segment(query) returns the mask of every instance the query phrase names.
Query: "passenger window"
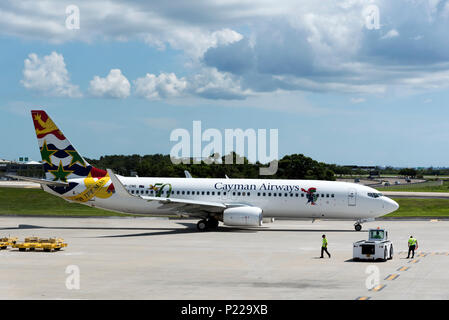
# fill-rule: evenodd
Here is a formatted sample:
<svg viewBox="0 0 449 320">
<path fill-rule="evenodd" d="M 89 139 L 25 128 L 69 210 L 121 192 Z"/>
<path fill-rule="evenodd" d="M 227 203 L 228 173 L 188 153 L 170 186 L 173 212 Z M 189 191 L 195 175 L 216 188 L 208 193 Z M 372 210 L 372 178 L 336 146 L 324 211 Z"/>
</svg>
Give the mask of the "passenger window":
<svg viewBox="0 0 449 320">
<path fill-rule="evenodd" d="M 220 196 L 221 192 L 217 192 L 217 195 Z"/>
<path fill-rule="evenodd" d="M 233 192 L 232 195 L 235 196 L 236 194 L 237 193 Z"/>
<path fill-rule="evenodd" d="M 210 193 L 213 195 L 215 195 L 215 193 L 213 192 Z"/>
<path fill-rule="evenodd" d="M 266 193 L 263 193 L 264 198 L 266 195 Z"/>
<path fill-rule="evenodd" d="M 250 193 L 248 191 L 247 196 L 250 196 Z"/>
<path fill-rule="evenodd" d="M 331 194 L 331 197 L 334 198 L 334 194 Z"/>
<path fill-rule="evenodd" d="M 271 196 L 271 193 L 268 193 L 268 196 Z"/>
<path fill-rule="evenodd" d="M 274 198 L 277 194 L 275 193 L 273 193 Z"/>
<path fill-rule="evenodd" d="M 288 197 L 288 194 L 286 193 L 283 195 L 286 197 Z"/>
<path fill-rule="evenodd" d="M 326 197 L 329 198 L 329 194 L 326 194 Z"/>
<path fill-rule="evenodd" d="M 257 196 L 260 196 L 260 193 L 257 193 Z"/>
<path fill-rule="evenodd" d="M 206 194 L 209 195 L 210 193 L 208 190 Z"/>
<path fill-rule="evenodd" d="M 240 194 L 242 193 L 238 192 L 238 196 L 242 195 Z"/>
<path fill-rule="evenodd" d="M 301 197 L 304 197 L 304 193 L 301 193 Z"/>
<path fill-rule="evenodd" d="M 185 191 L 182 191 L 182 195 L 186 194 L 185 193 Z"/>
<path fill-rule="evenodd" d="M 245 196 L 247 194 L 244 192 L 243 191 L 242 196 Z"/>
<path fill-rule="evenodd" d="M 206 192 L 202 191 L 201 194 L 204 195 L 205 193 Z"/>
</svg>

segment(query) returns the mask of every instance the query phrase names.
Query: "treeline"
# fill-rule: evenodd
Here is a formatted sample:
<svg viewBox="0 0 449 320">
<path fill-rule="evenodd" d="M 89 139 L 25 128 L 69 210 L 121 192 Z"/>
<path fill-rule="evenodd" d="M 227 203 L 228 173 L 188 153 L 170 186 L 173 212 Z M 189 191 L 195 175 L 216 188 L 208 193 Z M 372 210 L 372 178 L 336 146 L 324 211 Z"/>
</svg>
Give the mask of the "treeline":
<svg viewBox="0 0 449 320">
<path fill-rule="evenodd" d="M 184 170 L 189 171 L 193 177 L 202 178 L 224 178 L 226 174 L 229 178 L 256 178 L 279 179 L 303 179 L 326 180 L 335 180 L 335 174 L 334 170 L 338 170 L 338 166 L 325 164 L 314 160 L 301 154 L 296 154 L 284 156 L 278 163 L 278 171 L 273 175 L 259 175 L 259 167 L 268 167 L 268 164 L 255 163 L 251 163 L 245 158 L 241 158 L 244 164 L 237 164 L 237 154 L 232 154 L 234 161 L 230 164 L 225 164 L 225 157 L 222 157 L 222 163 L 215 163 L 207 164 L 203 162 L 196 164 L 182 164 L 173 164 L 169 155 L 156 154 L 143 156 L 137 155 L 114 155 L 102 156 L 99 160 L 91 159 L 85 159 L 91 164 L 99 168 L 104 169 L 109 168 L 120 175 L 129 176 L 133 175 L 153 177 L 185 177 Z"/>
<path fill-rule="evenodd" d="M 384 174 L 396 175 L 416 177 L 421 177 L 425 175 L 428 176 L 445 176 L 449 175 L 449 168 L 433 168 L 433 167 L 417 169 L 413 168 L 397 168 L 387 167 L 380 171 Z"/>
</svg>

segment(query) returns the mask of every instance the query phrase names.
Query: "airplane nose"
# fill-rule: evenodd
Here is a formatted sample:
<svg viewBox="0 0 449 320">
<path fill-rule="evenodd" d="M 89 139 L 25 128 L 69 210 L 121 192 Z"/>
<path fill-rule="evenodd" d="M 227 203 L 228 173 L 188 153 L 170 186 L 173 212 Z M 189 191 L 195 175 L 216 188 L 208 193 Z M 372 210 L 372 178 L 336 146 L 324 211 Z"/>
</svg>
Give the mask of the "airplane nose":
<svg viewBox="0 0 449 320">
<path fill-rule="evenodd" d="M 388 214 L 389 213 L 396 211 L 399 207 L 399 204 L 395 201 L 389 198 L 385 198 L 384 201 L 384 207 Z"/>
</svg>

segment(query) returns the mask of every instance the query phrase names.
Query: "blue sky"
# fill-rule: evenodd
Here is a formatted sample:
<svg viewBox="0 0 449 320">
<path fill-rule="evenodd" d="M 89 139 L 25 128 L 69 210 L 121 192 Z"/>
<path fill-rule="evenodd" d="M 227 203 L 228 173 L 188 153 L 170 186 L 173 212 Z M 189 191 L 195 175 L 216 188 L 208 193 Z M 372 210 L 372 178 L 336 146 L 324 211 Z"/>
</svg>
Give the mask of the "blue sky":
<svg viewBox="0 0 449 320">
<path fill-rule="evenodd" d="M 0 3 L 0 136 L 0 158 L 15 159 L 24 155 L 40 160 L 29 109 L 44 108 L 82 154 L 90 159 L 109 154 L 168 154 L 175 143 L 169 141 L 171 131 L 177 128 L 192 130 L 192 121 L 201 119 L 203 129 L 279 129 L 279 155 L 302 153 L 320 161 L 341 164 L 408 166 L 449 166 L 449 151 L 444 147 L 449 140 L 449 43 L 449 2 L 441 0 L 417 1 L 305 1 L 299 6 L 296 1 L 242 1 L 225 3 L 212 1 L 173 1 L 157 4 L 144 1 L 99 0 L 81 1 L 10 1 Z M 80 29 L 68 29 L 66 8 L 74 3 L 79 9 Z M 380 24 L 374 28 L 368 28 L 366 9 L 374 5 L 378 10 Z"/>
</svg>

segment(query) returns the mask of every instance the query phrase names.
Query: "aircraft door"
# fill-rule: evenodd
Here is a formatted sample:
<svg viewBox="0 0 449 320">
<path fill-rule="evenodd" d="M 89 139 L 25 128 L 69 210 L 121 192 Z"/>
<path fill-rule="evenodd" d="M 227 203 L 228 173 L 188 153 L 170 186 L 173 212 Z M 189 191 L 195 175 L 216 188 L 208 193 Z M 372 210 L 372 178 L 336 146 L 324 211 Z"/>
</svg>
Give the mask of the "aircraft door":
<svg viewBox="0 0 449 320">
<path fill-rule="evenodd" d="M 356 206 L 356 203 L 357 193 L 356 189 L 352 188 L 348 190 L 348 206 Z"/>
</svg>

